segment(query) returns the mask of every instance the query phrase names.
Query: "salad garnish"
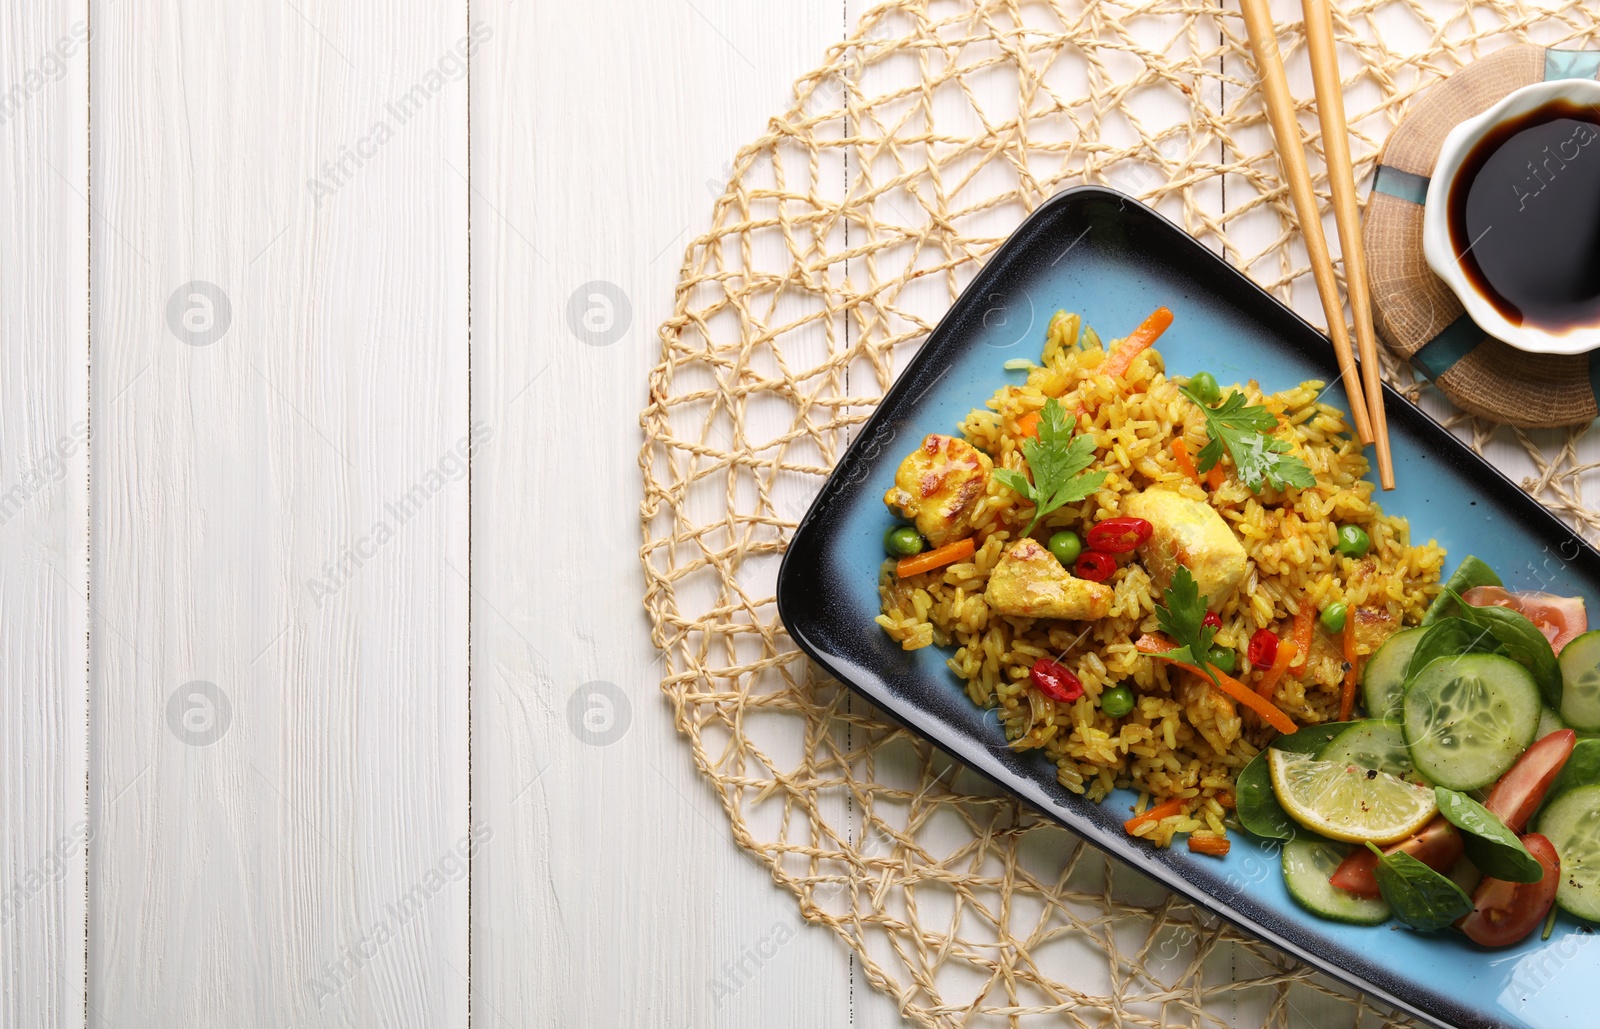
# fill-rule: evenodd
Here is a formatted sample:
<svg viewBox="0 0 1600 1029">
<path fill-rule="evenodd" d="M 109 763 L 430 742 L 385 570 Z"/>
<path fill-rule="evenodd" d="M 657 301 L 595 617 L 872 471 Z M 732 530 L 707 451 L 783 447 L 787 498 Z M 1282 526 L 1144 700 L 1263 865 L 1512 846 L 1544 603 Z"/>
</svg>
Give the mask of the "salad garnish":
<svg viewBox="0 0 1600 1029">
<path fill-rule="evenodd" d="M 1270 434 L 1278 425 L 1277 417 L 1266 407 L 1247 405 L 1245 395 L 1235 389 L 1218 407 L 1210 407 L 1188 386 L 1180 386 L 1178 390 L 1204 413 L 1210 439 L 1196 457 L 1197 468 L 1203 474 L 1215 467 L 1226 452 L 1231 457 L 1240 480 L 1253 492 L 1259 492 L 1263 481 L 1279 489 L 1291 486 L 1306 488 L 1316 485 L 1315 475 L 1304 461 L 1290 453 L 1290 444 Z"/>
<path fill-rule="evenodd" d="M 1023 535 L 1030 535 L 1044 517 L 1061 506 L 1082 500 L 1096 491 L 1106 479 L 1107 472 L 1085 472 L 1095 458 L 1095 445 L 1092 436 L 1074 434 L 1072 421 L 1055 398 L 1049 398 L 1042 407 L 1037 438 L 1023 441 L 1023 453 L 1033 480 L 1011 469 L 996 469 L 993 473 L 998 480 L 1035 505 L 1035 513 Z"/>
</svg>

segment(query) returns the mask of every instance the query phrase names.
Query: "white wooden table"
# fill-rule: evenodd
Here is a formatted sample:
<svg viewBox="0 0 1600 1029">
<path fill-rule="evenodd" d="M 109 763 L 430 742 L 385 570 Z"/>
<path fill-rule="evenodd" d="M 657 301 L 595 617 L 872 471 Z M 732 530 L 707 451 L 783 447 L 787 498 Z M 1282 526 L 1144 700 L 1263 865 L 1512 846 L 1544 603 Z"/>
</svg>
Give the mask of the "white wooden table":
<svg viewBox="0 0 1600 1029">
<path fill-rule="evenodd" d="M 730 839 L 724 817 L 671 728 L 639 600 L 637 416 L 684 247 L 706 224 L 736 148 L 788 105 L 790 82 L 845 33 L 862 4 L 720 0 L 404 0 L 358 7 L 325 0 L 52 1 L 9 5 L 0 16 L 0 332 L 0 1026 L 246 1029 L 313 1026 L 882 1026 L 900 1024 L 892 1004 L 864 984 L 836 939 L 801 924 L 796 907 Z"/>
</svg>

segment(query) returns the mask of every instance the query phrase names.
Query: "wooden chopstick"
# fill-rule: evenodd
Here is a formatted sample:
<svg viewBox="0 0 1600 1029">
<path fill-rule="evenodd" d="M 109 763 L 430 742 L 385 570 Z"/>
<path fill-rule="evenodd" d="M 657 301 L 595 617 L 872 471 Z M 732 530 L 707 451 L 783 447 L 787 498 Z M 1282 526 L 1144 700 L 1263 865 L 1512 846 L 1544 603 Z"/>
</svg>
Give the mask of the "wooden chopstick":
<svg viewBox="0 0 1600 1029">
<path fill-rule="evenodd" d="M 1335 349 L 1358 437 L 1365 444 L 1374 442 L 1364 394 L 1347 333 L 1343 307 L 1304 153 L 1304 147 L 1267 0 L 1240 0 L 1250 44 L 1258 65 L 1267 111 L 1287 185 L 1290 190 L 1327 321 L 1329 337 Z"/>
<path fill-rule="evenodd" d="M 1340 76 L 1335 48 L 1333 18 L 1328 0 L 1302 0 L 1307 40 L 1332 201 L 1344 260 L 1347 292 L 1354 321 L 1368 416 L 1373 432 L 1381 486 L 1387 491 L 1395 487 L 1368 278 Z"/>
</svg>

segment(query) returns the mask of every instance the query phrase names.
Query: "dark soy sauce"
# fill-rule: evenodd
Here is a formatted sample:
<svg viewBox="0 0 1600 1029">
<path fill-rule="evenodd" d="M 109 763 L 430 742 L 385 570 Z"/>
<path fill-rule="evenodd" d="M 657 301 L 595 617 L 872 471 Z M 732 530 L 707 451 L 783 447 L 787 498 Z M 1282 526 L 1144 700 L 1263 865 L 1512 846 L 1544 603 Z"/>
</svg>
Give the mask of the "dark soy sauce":
<svg viewBox="0 0 1600 1029">
<path fill-rule="evenodd" d="M 1512 324 L 1559 333 L 1576 328 L 1600 325 L 1600 109 L 1558 98 L 1497 126 L 1469 151 L 1451 188 L 1448 203 L 1452 247 L 1473 286 Z"/>
</svg>

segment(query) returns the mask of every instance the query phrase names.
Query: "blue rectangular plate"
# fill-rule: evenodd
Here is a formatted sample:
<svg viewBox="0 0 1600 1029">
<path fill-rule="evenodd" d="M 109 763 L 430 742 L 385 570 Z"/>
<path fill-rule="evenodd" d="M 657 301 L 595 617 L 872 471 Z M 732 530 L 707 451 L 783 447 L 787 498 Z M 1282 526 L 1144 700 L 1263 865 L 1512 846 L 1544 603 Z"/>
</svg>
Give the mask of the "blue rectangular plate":
<svg viewBox="0 0 1600 1029">
<path fill-rule="evenodd" d="M 1062 788 L 1042 755 L 1012 753 L 995 718 L 970 703 L 938 647 L 906 653 L 874 625 L 882 534 L 891 520 L 881 501 L 902 455 L 928 432 L 954 433 L 961 418 L 1003 384 L 1024 378 L 1001 367 L 1010 357 L 1038 358 L 1049 318 L 1058 308 L 1076 312 L 1107 336 L 1129 330 L 1157 305 L 1170 307 L 1176 319 L 1159 344 L 1171 374 L 1211 371 L 1223 385 L 1255 377 L 1269 393 L 1313 378 L 1333 382 L 1339 375 L 1329 342 L 1309 325 L 1172 223 L 1131 198 L 1097 187 L 1080 187 L 1057 195 L 1026 219 L 967 288 L 884 398 L 795 531 L 778 578 L 778 613 L 794 639 L 818 664 L 895 718 L 1102 850 L 1128 863 L 1184 897 L 1362 991 L 1437 1025 L 1475 1029 L 1599 1025 L 1592 977 L 1600 965 L 1600 937 L 1563 915 L 1551 940 L 1486 951 L 1455 933 L 1418 934 L 1395 924 L 1374 928 L 1346 926 L 1317 918 L 1298 906 L 1284 889 L 1276 851 L 1240 831 L 1224 860 L 1194 855 L 1185 848 L 1157 850 L 1128 837 L 1121 828 L 1134 796 L 1122 790 L 1097 805 Z M 1385 387 L 1398 489 L 1379 498 L 1386 512 L 1409 518 L 1415 540 L 1434 538 L 1449 551 L 1448 568 L 1469 552 L 1481 555 L 1513 586 L 1600 598 L 1600 553 L 1420 410 Z M 1343 402 L 1337 386 L 1324 400 Z"/>
</svg>

